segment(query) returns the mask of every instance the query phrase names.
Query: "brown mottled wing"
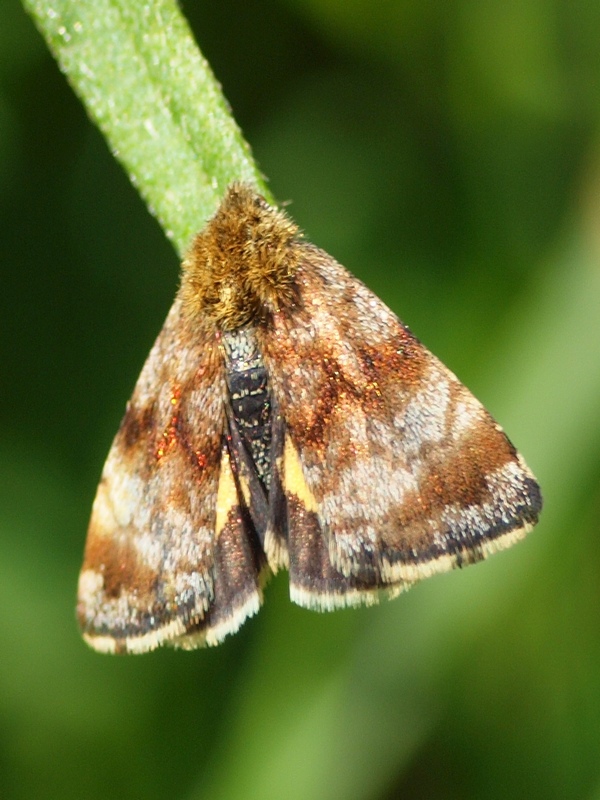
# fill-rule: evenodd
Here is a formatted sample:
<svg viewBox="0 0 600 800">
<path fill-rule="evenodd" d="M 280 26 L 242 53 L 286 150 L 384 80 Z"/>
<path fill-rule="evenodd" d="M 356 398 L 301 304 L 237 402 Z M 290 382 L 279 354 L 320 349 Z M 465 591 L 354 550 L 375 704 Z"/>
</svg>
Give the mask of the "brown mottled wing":
<svg viewBox="0 0 600 800">
<path fill-rule="evenodd" d="M 318 610 L 373 600 L 379 588 L 393 595 L 423 577 L 477 560 L 518 540 L 535 524 L 542 503 L 538 485 L 505 434 L 470 392 L 425 348 L 377 297 L 325 253 L 310 245 L 303 245 L 306 254 L 297 274 L 298 296 L 295 310 L 276 314 L 271 325 L 260 330 L 261 347 L 285 438 L 276 466 L 287 503 L 287 518 L 279 525 L 287 539 L 292 600 Z"/>
<path fill-rule="evenodd" d="M 226 384 L 214 329 L 195 325 L 190 329 L 176 300 L 143 369 L 107 459 L 93 508 L 79 586 L 78 616 L 86 641 L 98 650 L 110 652 L 143 652 L 164 643 L 185 646 L 216 643 L 258 608 L 260 591 L 253 553 L 247 552 L 244 522 L 239 513 L 228 460 L 223 460 Z M 237 596 L 229 597 L 228 588 L 232 578 L 225 570 L 236 573 Z M 224 553 L 236 549 L 236 558 L 229 565 Z"/>
</svg>

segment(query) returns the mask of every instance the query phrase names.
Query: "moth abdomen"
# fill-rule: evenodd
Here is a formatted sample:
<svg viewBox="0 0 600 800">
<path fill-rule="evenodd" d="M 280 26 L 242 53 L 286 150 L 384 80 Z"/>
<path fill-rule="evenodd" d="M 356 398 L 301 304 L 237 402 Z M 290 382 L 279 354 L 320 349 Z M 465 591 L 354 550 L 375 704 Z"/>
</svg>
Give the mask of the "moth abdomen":
<svg viewBox="0 0 600 800">
<path fill-rule="evenodd" d="M 234 331 L 223 332 L 221 338 L 225 360 L 225 372 L 230 404 L 230 424 L 235 426 L 241 440 L 252 460 L 256 472 L 264 488 L 268 492 L 271 482 L 272 405 L 267 372 L 252 328 L 242 328 Z M 239 461 L 240 455 L 233 452 L 234 460 Z"/>
</svg>

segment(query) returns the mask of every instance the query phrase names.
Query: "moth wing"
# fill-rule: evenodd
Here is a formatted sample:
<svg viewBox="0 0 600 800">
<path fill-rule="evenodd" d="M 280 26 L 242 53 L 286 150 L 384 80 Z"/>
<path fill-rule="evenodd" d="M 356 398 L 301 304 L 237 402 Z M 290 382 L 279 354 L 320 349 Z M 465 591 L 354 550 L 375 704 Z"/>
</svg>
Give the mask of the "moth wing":
<svg viewBox="0 0 600 800">
<path fill-rule="evenodd" d="M 214 329 L 186 321 L 179 300 L 175 302 L 144 366 L 108 456 L 94 502 L 79 585 L 78 616 L 86 641 L 96 649 L 108 652 L 144 652 L 165 643 L 186 647 L 217 643 L 259 607 L 260 596 L 254 552 L 248 546 L 227 453 L 223 449 L 226 384 Z M 223 552 L 236 550 L 235 566 L 239 592 L 233 598 L 227 588 L 232 579 Z"/>
<path fill-rule="evenodd" d="M 517 541 L 535 524 L 541 505 L 539 486 L 500 427 L 459 380 L 427 350 L 375 295 L 324 252 L 304 244 L 305 256 L 297 272 L 297 296 L 294 310 L 275 314 L 272 325 L 260 329 L 261 347 L 283 431 L 277 461 L 278 475 L 287 505 L 286 533 L 292 598 L 300 604 L 321 609 L 374 600 L 379 589 L 395 594 L 421 578 L 478 560 Z"/>
</svg>

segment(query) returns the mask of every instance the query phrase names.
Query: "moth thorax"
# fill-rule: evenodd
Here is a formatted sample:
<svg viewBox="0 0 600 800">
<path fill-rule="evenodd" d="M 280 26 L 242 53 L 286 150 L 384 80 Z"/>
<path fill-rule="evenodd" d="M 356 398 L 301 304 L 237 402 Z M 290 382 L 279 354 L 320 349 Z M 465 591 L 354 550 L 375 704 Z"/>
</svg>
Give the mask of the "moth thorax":
<svg viewBox="0 0 600 800">
<path fill-rule="evenodd" d="M 254 328 L 248 327 L 230 331 L 224 331 L 221 335 L 221 342 L 225 360 L 225 369 L 232 417 L 230 425 L 235 427 L 252 460 L 258 476 L 266 490 L 270 488 L 271 475 L 272 407 L 267 372 L 260 351 Z"/>
<path fill-rule="evenodd" d="M 295 276 L 302 254 L 297 226 L 281 211 L 268 205 L 251 187 L 233 183 L 228 190 L 218 210 L 202 231 L 196 236 L 182 266 L 182 283 L 181 290 L 184 306 L 188 311 L 210 319 L 219 331 L 231 331 L 257 324 L 278 311 L 293 304 L 296 299 Z"/>
</svg>

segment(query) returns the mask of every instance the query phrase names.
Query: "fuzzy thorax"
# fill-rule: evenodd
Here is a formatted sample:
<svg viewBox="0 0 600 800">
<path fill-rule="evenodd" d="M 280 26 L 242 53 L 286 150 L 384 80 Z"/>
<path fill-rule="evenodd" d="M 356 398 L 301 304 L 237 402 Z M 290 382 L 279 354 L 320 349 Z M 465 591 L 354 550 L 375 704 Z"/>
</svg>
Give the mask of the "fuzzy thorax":
<svg viewBox="0 0 600 800">
<path fill-rule="evenodd" d="M 233 330 L 242 326 L 259 322 L 294 301 L 294 278 L 301 248 L 298 237 L 298 228 L 284 213 L 268 205 L 265 200 L 247 185 L 234 183 L 229 188 L 216 214 L 195 238 L 183 263 L 181 294 L 187 312 L 205 314 L 222 330 Z"/>
</svg>

